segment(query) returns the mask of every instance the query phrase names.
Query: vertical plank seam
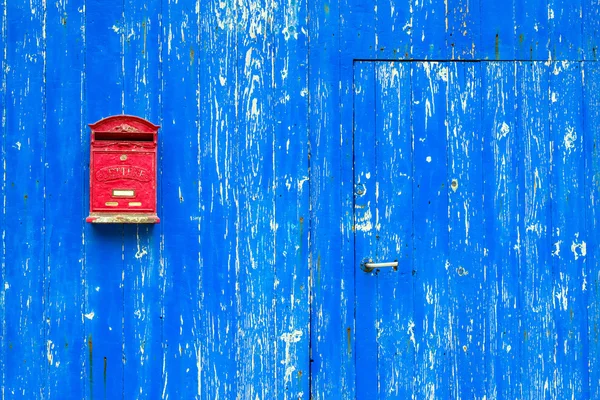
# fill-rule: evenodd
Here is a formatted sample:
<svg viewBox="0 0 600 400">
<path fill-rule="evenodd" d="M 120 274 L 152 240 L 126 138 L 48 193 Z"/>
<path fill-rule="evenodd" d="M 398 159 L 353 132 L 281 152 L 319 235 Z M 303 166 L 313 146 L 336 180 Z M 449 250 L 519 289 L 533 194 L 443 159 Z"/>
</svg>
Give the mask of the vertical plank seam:
<svg viewBox="0 0 600 400">
<path fill-rule="evenodd" d="M 80 96 L 81 100 L 80 113 L 80 150 L 83 155 L 87 154 L 86 146 L 87 140 L 86 118 L 87 112 L 87 98 L 86 85 L 87 77 L 86 73 L 87 61 L 87 19 L 86 0 L 83 0 L 82 17 L 82 46 L 83 50 L 82 61 L 83 66 L 80 79 Z M 87 339 L 86 324 L 83 316 L 88 307 L 87 282 L 87 256 L 85 239 L 86 223 L 82 222 L 81 230 L 82 240 L 82 264 L 80 268 L 80 282 L 82 282 L 80 289 L 82 304 L 81 315 L 83 327 L 83 335 L 81 347 L 80 365 L 84 366 L 81 375 L 84 380 L 82 396 L 84 396 L 88 391 L 86 387 L 90 384 L 87 376 L 88 369 L 85 367 Z M 82 194 L 82 212 L 81 219 L 84 221 L 89 202 L 89 166 L 86 166 L 86 157 L 81 157 L 80 166 L 83 172 L 81 180 L 82 189 L 80 193 Z M 90 395 L 92 389 L 90 385 L 89 390 Z"/>
<path fill-rule="evenodd" d="M 159 196 L 160 204 L 156 206 L 161 209 L 160 217 L 163 218 L 163 223 L 160 224 L 159 257 L 159 283 L 163 287 L 159 288 L 160 296 L 159 314 L 160 322 L 161 347 L 162 351 L 161 358 L 161 397 L 165 399 L 166 385 L 166 366 L 167 346 L 165 342 L 165 303 L 167 280 L 165 269 L 165 255 L 164 251 L 165 247 L 164 223 L 164 191 L 163 175 L 164 163 L 163 156 L 165 149 L 164 142 L 162 139 L 159 143 L 159 148 L 160 152 L 157 161 L 157 167 L 158 173 L 157 183 L 160 188 L 156 190 Z M 163 73 L 162 64 L 165 57 L 165 48 L 163 44 L 163 39 L 167 36 L 164 31 L 163 17 L 164 15 L 163 5 L 165 0 L 160 2 L 160 21 L 159 34 L 164 34 L 159 39 L 159 77 L 160 82 L 159 117 L 159 125 L 164 128 L 164 103 L 162 99 L 164 95 L 164 87 L 165 83 Z M 170 9 L 169 7 L 168 16 L 170 23 Z"/>
<path fill-rule="evenodd" d="M 2 191 L 3 195 L 2 212 L 2 230 L 1 247 L 2 251 L 0 255 L 1 259 L 1 272 L 2 282 L 6 282 L 6 184 L 6 109 L 7 69 L 6 65 L 7 61 L 7 49 L 8 45 L 7 34 L 7 0 L 4 0 L 3 5 L 2 28 L 2 37 L 4 38 L 2 60 L 2 108 L 2 134 L 1 151 L 3 163 L 2 168 L 3 173 L 2 180 Z M 2 365 L 0 381 L 0 393 L 4 396 L 6 374 L 5 376 L 6 344 L 2 342 L 2 347 L 0 350 L 0 365 Z M 6 290 L 4 286 L 0 288 L 2 311 L 2 336 L 4 342 L 7 333 L 5 316 L 6 307 L 5 299 Z"/>
<path fill-rule="evenodd" d="M 81 375 L 84 380 L 83 390 L 83 397 L 88 392 L 92 397 L 92 387 L 87 375 L 88 368 L 85 367 L 86 363 L 86 347 L 89 351 L 87 324 L 85 323 L 84 316 L 88 306 L 87 259 L 86 233 L 86 223 L 82 223 L 81 233 L 82 235 L 82 264 L 80 268 L 80 282 L 83 283 L 81 288 L 82 300 L 81 318 L 83 325 L 83 340 L 81 346 L 82 350 L 79 364 L 83 366 Z M 87 138 L 86 120 L 87 118 L 87 93 L 86 89 L 87 75 L 87 13 L 86 0 L 83 0 L 82 32 L 81 34 L 83 43 L 83 66 L 80 79 L 80 97 L 81 101 L 80 112 L 80 146 L 81 154 L 86 155 L 88 152 L 86 148 Z M 81 217 L 83 221 L 90 203 L 89 194 L 89 165 L 86 165 L 86 158 L 89 160 L 89 154 L 87 157 L 81 157 L 80 166 L 83 172 L 81 180 L 82 189 L 80 193 L 82 194 L 82 213 Z"/>
<path fill-rule="evenodd" d="M 125 274 L 127 265 L 125 259 L 125 225 L 120 223 L 121 233 L 121 274 L 120 281 L 121 285 L 120 289 L 121 297 L 121 360 L 117 360 L 117 365 L 120 361 L 121 369 L 121 399 L 125 400 L 125 363 L 126 361 L 125 346 Z M 126 19 L 125 14 L 126 4 L 126 0 L 122 0 L 121 9 L 121 25 L 119 31 L 120 35 L 121 53 L 120 51 L 121 65 L 121 113 L 125 115 L 125 39 Z M 107 387 L 105 383 L 104 388 L 105 400 L 106 400 L 106 394 Z M 106 381 L 106 372 L 103 377 Z"/>
<path fill-rule="evenodd" d="M 353 275 L 353 292 L 352 296 L 353 312 L 353 321 L 356 321 L 356 275 L 358 271 L 356 268 L 356 236 L 355 229 L 356 225 L 355 204 L 356 199 L 355 194 L 356 183 L 355 164 L 355 145 L 356 107 L 356 92 L 355 88 L 356 82 L 356 62 L 352 60 L 352 82 L 351 86 L 352 104 L 352 122 L 351 127 L 352 147 L 351 151 L 352 153 L 351 162 L 352 184 L 351 191 L 352 189 L 351 211 L 352 215 L 351 219 L 352 229 L 352 259 L 351 259 L 354 271 Z M 356 365 L 356 352 L 354 349 L 352 357 L 353 364 Z M 353 336 L 353 342 L 356 347 L 356 329 L 354 329 Z M 356 376 L 350 380 L 356 387 Z"/>
<path fill-rule="evenodd" d="M 588 221 L 589 215 L 587 204 L 589 200 L 588 195 L 590 188 L 588 184 L 588 179 L 586 179 L 588 168 L 588 155 L 586 145 L 586 115 L 587 117 L 586 108 L 585 71 L 585 61 L 579 61 L 581 79 L 581 97 L 582 115 L 581 119 L 582 123 L 582 154 L 584 158 L 583 178 L 584 208 L 584 219 L 583 228 L 587 234 L 591 234 L 591 230 L 586 229 L 589 225 Z M 587 378 L 586 386 L 583 387 L 583 393 L 589 398 L 592 386 L 590 370 L 590 349 L 589 320 L 588 314 L 589 312 L 589 303 L 590 291 L 586 287 L 582 287 L 583 304 L 585 308 L 586 312 L 583 318 L 584 330 L 583 328 L 584 339 L 583 337 L 584 352 L 583 356 L 585 361 L 584 363 L 587 367 Z M 589 263 L 590 255 L 585 255 L 585 263 L 583 269 L 583 282 L 585 283 L 589 275 Z M 590 241 L 588 236 L 584 236 L 589 244 Z M 583 22 L 582 24 L 582 41 L 583 39 Z M 582 59 L 584 58 L 582 53 Z"/>
<path fill-rule="evenodd" d="M 314 249 L 313 242 L 313 232 L 314 226 L 313 221 L 314 215 L 312 207 L 312 200 L 314 193 L 313 183 L 311 178 L 312 174 L 311 145 L 311 116 L 312 112 L 311 107 L 312 102 L 311 87 L 311 25 L 311 9 L 310 4 L 312 0 L 306 0 L 307 30 L 307 37 L 306 60 L 307 64 L 306 81 L 307 92 L 306 141 L 307 158 L 306 162 L 308 183 L 308 226 L 307 233 L 308 237 L 307 244 L 307 274 L 308 280 L 307 284 L 308 312 L 307 352 L 308 356 L 308 398 L 312 400 L 313 396 L 312 390 L 313 386 L 313 356 L 312 352 L 313 346 L 312 324 L 313 310 L 313 253 Z"/>
<path fill-rule="evenodd" d="M 202 173 L 201 168 L 201 102 L 203 91 L 202 80 L 200 77 L 201 68 L 200 63 L 194 59 L 196 67 L 197 84 L 196 99 L 197 104 L 196 113 L 197 147 L 196 149 L 197 153 L 196 159 L 197 163 L 196 173 L 197 193 L 198 198 L 197 203 L 197 211 L 200 216 L 201 204 L 201 179 Z M 201 218 L 196 219 L 198 248 L 197 251 L 197 260 L 199 268 L 196 286 L 197 311 L 198 315 L 201 315 L 199 303 L 202 296 L 200 283 L 204 281 L 201 260 Z M 201 398 L 202 386 L 201 346 L 198 334 L 195 339 L 197 375 L 197 396 Z M 200 54 L 202 43 L 202 8 L 199 0 L 196 0 L 196 16 L 197 30 L 198 58 Z M 159 67 L 162 76 L 162 58 Z M 161 16 L 163 11 L 161 1 Z M 202 326 L 202 321 L 199 325 Z"/>
<path fill-rule="evenodd" d="M 41 43 L 43 56 L 42 61 L 42 129 L 43 141 L 42 160 L 42 166 L 43 170 L 42 179 L 43 187 L 42 191 L 43 195 L 42 212 L 42 251 L 43 255 L 42 260 L 42 293 L 43 298 L 42 305 L 43 349 L 49 352 L 48 343 L 48 338 L 50 329 L 50 325 L 47 321 L 48 311 L 49 293 L 50 289 L 48 279 L 50 275 L 50 264 L 47 259 L 48 253 L 46 235 L 46 205 L 47 201 L 46 196 L 47 156 L 46 158 L 47 142 L 47 62 L 47 38 L 46 34 L 47 12 L 46 0 L 42 0 L 42 39 Z M 42 360 L 46 359 L 42 364 L 42 388 L 40 388 L 40 393 L 42 398 L 47 398 L 49 363 L 42 350 Z"/>
</svg>

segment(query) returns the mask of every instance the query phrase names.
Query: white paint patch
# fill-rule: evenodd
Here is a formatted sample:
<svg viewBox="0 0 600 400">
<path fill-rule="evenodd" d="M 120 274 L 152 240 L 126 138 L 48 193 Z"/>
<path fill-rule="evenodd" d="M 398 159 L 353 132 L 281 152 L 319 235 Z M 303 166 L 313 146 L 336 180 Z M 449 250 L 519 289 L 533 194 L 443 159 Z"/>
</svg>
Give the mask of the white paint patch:
<svg viewBox="0 0 600 400">
<path fill-rule="evenodd" d="M 562 242 L 560 239 L 559 241 L 555 242 L 554 245 L 554 249 L 552 252 L 552 256 L 560 257 L 560 246 Z"/>
<path fill-rule="evenodd" d="M 8 290 L 10 287 L 8 282 L 5 282 L 4 286 L 5 290 Z"/>
<path fill-rule="evenodd" d="M 501 137 L 505 137 L 510 131 L 510 127 L 509 126 L 506 122 L 502 122 L 500 129 L 500 131 Z"/>
<path fill-rule="evenodd" d="M 448 82 L 448 68 L 446 67 L 440 67 L 438 71 L 438 76 L 442 81 L 447 82 Z"/>
<path fill-rule="evenodd" d="M 431 156 L 427 156 L 426 158 L 426 162 L 430 163 L 432 160 Z"/>
<path fill-rule="evenodd" d="M 85 318 L 90 319 L 88 320 L 93 320 L 93 319 L 95 315 L 96 314 L 92 311 L 86 314 L 84 314 Z"/>
<path fill-rule="evenodd" d="M 135 255 L 136 260 L 137 259 L 141 259 L 144 256 L 148 254 L 146 248 L 142 247 L 140 248 L 138 245 L 138 249 Z"/>
<path fill-rule="evenodd" d="M 296 343 L 300 341 L 302 336 L 302 332 L 298 330 L 288 333 L 283 333 L 280 337 L 280 339 L 287 343 Z"/>
<path fill-rule="evenodd" d="M 558 96 L 556 92 L 552 92 L 551 95 L 551 99 L 552 103 L 556 103 L 558 100 Z"/>
<path fill-rule="evenodd" d="M 52 341 L 51 340 L 47 340 L 47 358 L 49 365 L 52 365 L 53 363 L 53 359 L 52 350 L 54 347 L 54 345 Z"/>
<path fill-rule="evenodd" d="M 575 149 L 575 144 L 574 144 L 577 139 L 577 135 L 574 128 L 572 127 L 567 127 L 564 139 L 565 148 L 568 153 L 571 153 L 572 150 Z"/>
<path fill-rule="evenodd" d="M 585 257 L 587 252 L 586 246 L 586 242 L 584 241 L 578 242 L 574 240 L 571 245 L 571 250 L 574 255 L 574 259 L 577 260 L 581 257 Z M 577 234 L 576 237 L 578 236 Z"/>
<path fill-rule="evenodd" d="M 16 150 L 20 150 L 21 148 L 21 144 L 18 140 L 13 147 L 16 148 L 18 149 Z"/>
<path fill-rule="evenodd" d="M 416 349 L 416 342 L 414 333 L 414 329 L 415 325 L 413 321 L 411 319 L 408 324 L 407 334 L 408 332 L 410 339 L 410 340 L 413 344 L 413 345 Z"/>
<path fill-rule="evenodd" d="M 373 226 L 371 221 L 372 219 L 372 214 L 370 210 L 371 209 L 367 209 L 363 215 L 358 217 L 357 216 L 356 226 L 356 230 L 364 232 L 368 232 L 372 230 Z"/>
</svg>

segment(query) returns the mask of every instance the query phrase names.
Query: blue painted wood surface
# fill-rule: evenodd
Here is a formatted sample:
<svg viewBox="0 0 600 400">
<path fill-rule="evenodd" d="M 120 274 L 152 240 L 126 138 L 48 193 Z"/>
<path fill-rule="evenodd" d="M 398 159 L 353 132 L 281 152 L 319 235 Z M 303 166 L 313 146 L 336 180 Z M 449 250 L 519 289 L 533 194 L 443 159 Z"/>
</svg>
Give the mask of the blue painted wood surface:
<svg viewBox="0 0 600 400">
<path fill-rule="evenodd" d="M 0 1 L 1 94 L 0 189 L 0 398 L 178 399 L 423 398 L 600 398 L 600 321 L 598 135 L 599 110 L 598 49 L 600 6 L 597 1 L 343 0 L 223 0 L 72 0 Z M 93 226 L 84 222 L 89 202 L 89 132 L 86 124 L 120 113 L 135 114 L 159 124 L 158 207 L 161 224 Z M 399 269 L 364 272 L 359 265 L 366 257 L 378 261 L 399 260 Z"/>
</svg>

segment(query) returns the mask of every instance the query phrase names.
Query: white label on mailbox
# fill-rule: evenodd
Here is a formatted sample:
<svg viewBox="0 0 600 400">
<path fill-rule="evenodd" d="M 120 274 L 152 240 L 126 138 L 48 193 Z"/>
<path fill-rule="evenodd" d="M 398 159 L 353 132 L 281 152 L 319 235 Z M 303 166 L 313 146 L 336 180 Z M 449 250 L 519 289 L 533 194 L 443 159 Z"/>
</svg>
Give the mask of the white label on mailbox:
<svg viewBox="0 0 600 400">
<path fill-rule="evenodd" d="M 134 197 L 136 191 L 132 190 L 118 189 L 114 189 L 112 194 L 114 198 L 115 197 Z"/>
</svg>

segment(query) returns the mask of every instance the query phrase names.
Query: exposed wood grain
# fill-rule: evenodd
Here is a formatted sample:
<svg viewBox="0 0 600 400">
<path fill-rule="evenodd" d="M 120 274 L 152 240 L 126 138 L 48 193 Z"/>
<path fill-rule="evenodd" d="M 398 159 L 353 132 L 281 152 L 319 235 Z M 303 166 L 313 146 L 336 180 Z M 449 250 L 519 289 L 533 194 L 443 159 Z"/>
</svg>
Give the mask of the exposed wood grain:
<svg viewBox="0 0 600 400">
<path fill-rule="evenodd" d="M 587 252 L 585 225 L 585 212 L 584 189 L 585 176 L 584 165 L 582 102 L 582 74 L 580 62 L 557 62 L 551 64 L 549 92 L 550 108 L 550 133 L 553 146 L 551 194 L 552 200 L 552 226 L 553 316 L 556 326 L 556 333 L 553 344 L 553 350 L 556 359 L 555 380 L 552 384 L 553 395 L 559 398 L 587 398 L 589 393 L 588 380 L 589 375 L 586 312 L 587 306 L 584 301 L 583 281 L 587 279 L 585 275 L 585 263 Z"/>
<path fill-rule="evenodd" d="M 205 398 L 234 398 L 239 390 L 235 376 L 237 368 L 236 356 L 238 304 L 236 297 L 238 269 L 236 247 L 238 235 L 235 223 L 239 205 L 233 193 L 238 172 L 236 168 L 237 149 L 240 145 L 237 134 L 238 130 L 236 105 L 239 100 L 237 69 L 238 57 L 236 23 L 238 13 L 235 0 L 220 3 L 200 2 L 200 34 L 205 44 L 199 48 L 200 86 L 199 116 L 200 132 L 200 171 L 198 209 L 199 217 L 200 265 L 201 275 L 199 304 L 201 321 L 199 366 L 200 372 L 199 382 L 201 396 Z M 177 74 L 173 75 L 175 86 Z M 185 7 L 180 11 L 185 14 Z"/>
<path fill-rule="evenodd" d="M 87 181 L 82 165 L 88 161 L 85 157 L 88 131 L 85 122 L 84 94 L 83 90 L 84 62 L 84 33 L 81 28 L 84 24 L 83 1 L 65 1 L 47 8 L 47 49 L 52 49 L 47 55 L 46 78 L 46 133 L 46 167 L 51 173 L 46 173 L 45 238 L 46 253 L 45 259 L 47 290 L 46 322 L 46 355 L 48 366 L 47 399 L 61 399 L 68 393 L 77 398 L 85 398 L 85 382 L 86 371 L 81 368 L 87 356 L 84 326 L 84 247 L 82 239 L 88 209 L 83 182 Z"/>
<path fill-rule="evenodd" d="M 273 56 L 270 62 L 273 73 L 273 105 L 275 196 L 275 216 L 276 220 L 274 301 L 275 305 L 275 347 L 274 351 L 275 375 L 275 399 L 296 399 L 309 397 L 310 357 L 308 254 L 308 232 L 309 228 L 308 201 L 309 192 L 307 131 L 308 127 L 308 60 L 307 1 L 302 1 L 273 2 Z"/>
<path fill-rule="evenodd" d="M 485 278 L 484 253 L 483 176 L 482 153 L 483 136 L 481 126 L 481 70 L 479 64 L 461 63 L 453 63 L 448 66 L 447 115 L 447 164 L 449 192 L 448 208 L 449 222 L 449 257 L 447 266 L 449 279 L 449 320 L 450 386 L 452 398 L 482 398 L 486 393 L 485 358 L 484 346 L 485 308 L 482 302 Z"/>
<path fill-rule="evenodd" d="M 477 53 L 481 53 L 485 59 L 491 59 L 495 60 L 504 59 L 509 60 L 515 58 L 515 2 L 520 0 L 507 0 L 500 2 L 490 1 L 480 5 L 481 30 L 480 43 Z M 493 53 L 490 51 L 482 51 L 485 49 L 493 49 Z"/>
<path fill-rule="evenodd" d="M 582 12 L 582 4 L 584 0 L 547 0 L 548 24 L 548 59 L 559 60 L 580 60 L 582 56 L 582 27 L 583 23 Z"/>
<path fill-rule="evenodd" d="M 521 301 L 519 311 L 521 318 L 521 365 L 526 366 L 522 370 L 523 397 L 532 399 L 549 398 L 554 377 L 555 360 L 553 352 L 542 350 L 552 348 L 556 331 L 552 308 L 553 300 L 552 278 L 551 211 L 552 207 L 550 195 L 551 185 L 551 176 L 552 144 L 550 140 L 549 103 L 549 76 L 551 69 L 543 63 L 523 63 L 517 67 L 517 95 L 518 131 L 522 139 L 520 165 L 522 172 L 518 187 L 522 190 L 523 206 L 522 210 L 524 230 L 522 238 L 521 253 L 523 267 L 520 272 L 519 285 Z"/>
<path fill-rule="evenodd" d="M 87 356 L 85 366 L 89 398 L 121 397 L 124 389 L 123 330 L 124 283 L 123 225 L 96 225 L 86 224 L 84 235 L 85 251 L 85 336 Z M 124 39 L 123 24 L 123 2 L 117 0 L 105 1 L 91 0 L 86 2 L 85 9 L 86 20 L 85 31 L 85 77 L 86 109 L 85 122 L 92 123 L 110 115 L 123 113 L 123 66 L 122 49 Z M 89 167 L 84 169 L 85 174 L 89 174 Z M 84 134 L 89 136 L 89 127 Z M 84 154 L 88 157 L 89 151 Z"/>
<path fill-rule="evenodd" d="M 238 129 L 236 138 L 238 142 L 235 166 L 236 174 L 233 196 L 237 206 L 235 228 L 238 234 L 235 251 L 238 292 L 236 290 L 237 310 L 236 356 L 237 370 L 235 378 L 237 385 L 237 396 L 243 398 L 268 398 L 274 396 L 275 380 L 275 368 L 272 358 L 275 342 L 274 331 L 275 234 L 277 223 L 275 216 L 274 136 L 272 107 L 273 71 L 269 66 L 273 51 L 271 47 L 272 33 L 273 4 L 266 0 L 254 1 L 238 1 L 237 62 L 237 87 L 239 91 L 239 100 L 236 108 Z"/>
<path fill-rule="evenodd" d="M 338 1 L 309 3 L 309 27 L 311 47 L 319 51 L 309 51 L 310 149 L 310 219 L 311 323 L 311 394 L 316 400 L 337 397 L 351 399 L 355 397 L 354 352 L 354 273 L 355 269 L 352 227 L 353 223 L 352 202 L 353 189 L 352 178 L 352 108 L 353 91 L 352 87 L 353 67 L 351 62 L 343 65 L 343 72 L 346 80 L 340 81 L 340 47 L 338 35 L 343 22 L 338 18 L 344 5 Z M 339 107 L 343 95 L 345 105 L 340 114 L 328 111 Z M 346 42 L 350 47 L 351 39 Z"/>
<path fill-rule="evenodd" d="M 354 242 L 356 262 L 362 264 L 366 262 L 378 262 L 376 235 L 372 234 L 377 222 L 376 182 L 377 172 L 377 140 L 375 126 L 377 122 L 376 113 L 376 86 L 375 63 L 366 62 L 355 64 L 354 95 L 354 184 L 355 188 L 354 215 Z M 355 276 L 356 296 L 355 300 L 356 332 L 355 336 L 357 345 L 356 360 L 357 369 L 356 380 L 356 397 L 377 399 L 379 390 L 377 332 L 379 317 L 377 312 L 378 308 L 378 276 L 375 272 L 366 273 L 357 265 Z"/>
<path fill-rule="evenodd" d="M 124 366 L 123 377 L 124 383 L 123 398 L 156 399 L 162 393 L 163 385 L 161 384 L 163 352 L 162 339 L 162 296 L 160 260 L 160 226 L 125 224 L 123 238 L 124 275 L 123 296 L 123 358 Z M 146 1 L 142 3 L 134 0 L 124 1 L 123 17 L 123 113 L 140 116 L 154 123 L 159 123 L 162 79 L 159 68 L 162 45 L 162 29 L 160 17 L 161 4 L 160 0 Z M 163 143 L 164 132 L 159 130 L 159 141 Z M 190 155 L 195 155 L 192 149 Z M 160 169 L 157 174 L 162 175 Z"/>
<path fill-rule="evenodd" d="M 46 69 L 46 9 L 43 1 L 33 1 L 28 3 L 10 2 L 5 10 L 8 25 L 5 31 L 6 48 L 5 107 L 5 173 L 4 222 L 7 229 L 3 232 L 5 247 L 4 302 L 7 312 L 5 319 L 5 366 L 3 394 L 8 397 L 39 398 L 45 396 L 48 364 L 46 346 L 46 280 L 44 230 L 45 207 L 46 113 L 45 73 Z"/>
<path fill-rule="evenodd" d="M 484 134 L 484 170 L 495 172 L 484 175 L 484 189 L 486 266 L 483 282 L 485 303 L 487 310 L 486 332 L 489 336 L 486 341 L 485 351 L 493 361 L 486 366 L 488 380 L 487 391 L 492 396 L 503 398 L 522 398 L 521 385 L 520 350 L 522 339 L 519 326 L 521 303 L 519 287 L 519 272 L 522 268 L 521 259 L 521 237 L 524 236 L 522 222 L 520 180 L 521 170 L 518 163 L 521 158 L 518 124 L 516 117 L 516 81 L 517 63 L 491 63 L 485 65 L 482 72 L 483 95 L 481 104 L 483 117 L 482 126 Z"/>
<path fill-rule="evenodd" d="M 207 344 L 203 338 L 203 325 L 208 324 L 200 310 L 202 302 L 199 290 L 203 276 L 201 267 L 212 269 L 216 267 L 209 264 L 202 265 L 199 261 L 200 245 L 199 198 L 201 190 L 209 185 L 200 181 L 200 145 L 202 129 L 199 125 L 200 111 L 200 86 L 199 65 L 200 55 L 198 43 L 200 10 L 197 2 L 183 3 L 163 0 L 161 7 L 163 14 L 161 30 L 162 94 L 161 184 L 160 195 L 162 199 L 161 230 L 161 259 L 156 267 L 163 285 L 163 303 L 159 312 L 154 316 L 162 319 L 162 339 L 163 353 L 160 371 L 162 375 L 160 393 L 163 398 L 194 398 L 201 395 L 203 366 L 201 362 L 203 352 L 201 348 Z M 214 393 L 217 389 L 207 379 L 206 383 L 211 391 L 204 393 Z M 209 235 L 217 226 L 204 228 L 204 236 Z"/>
<path fill-rule="evenodd" d="M 517 59 L 524 60 L 545 60 L 551 58 L 548 50 L 550 26 L 549 19 L 548 0 L 515 0 L 515 21 L 514 19 L 516 37 L 515 46 L 515 54 Z M 499 54 L 503 60 L 503 54 Z"/>
<path fill-rule="evenodd" d="M 449 55 L 452 60 L 466 60 L 477 59 L 490 51 L 479 51 L 480 47 L 488 50 L 490 45 L 482 41 L 484 38 L 489 40 L 488 36 L 482 37 L 481 32 L 481 7 L 479 1 L 469 0 L 444 0 L 446 21 L 446 44 Z"/>
<path fill-rule="evenodd" d="M 418 397 L 430 399 L 441 398 L 450 398 L 449 344 L 447 339 L 450 331 L 449 311 L 448 272 L 446 266 L 448 259 L 448 208 L 447 149 L 446 129 L 448 66 L 444 63 L 417 63 L 411 66 L 412 125 L 414 150 L 413 159 L 413 215 L 414 249 L 413 253 L 414 285 L 414 325 L 416 354 L 415 359 L 415 393 Z"/>
<path fill-rule="evenodd" d="M 414 162 L 411 126 L 411 94 L 410 65 L 403 63 L 381 63 L 375 67 L 375 90 L 378 95 L 375 100 L 376 122 L 370 129 L 374 128 L 376 140 L 375 148 L 367 149 L 367 158 L 375 151 L 376 169 L 371 171 L 370 188 L 375 195 L 373 228 L 367 233 L 375 238 L 375 262 L 399 261 L 398 269 L 386 268 L 377 273 L 377 286 L 376 309 L 376 331 L 379 345 L 377 351 L 378 399 L 410 398 L 415 390 L 412 372 L 415 367 L 415 345 L 413 307 L 413 253 L 414 241 L 413 193 L 414 187 L 413 166 Z M 363 330 L 362 321 L 357 321 L 357 331 Z"/>
</svg>

